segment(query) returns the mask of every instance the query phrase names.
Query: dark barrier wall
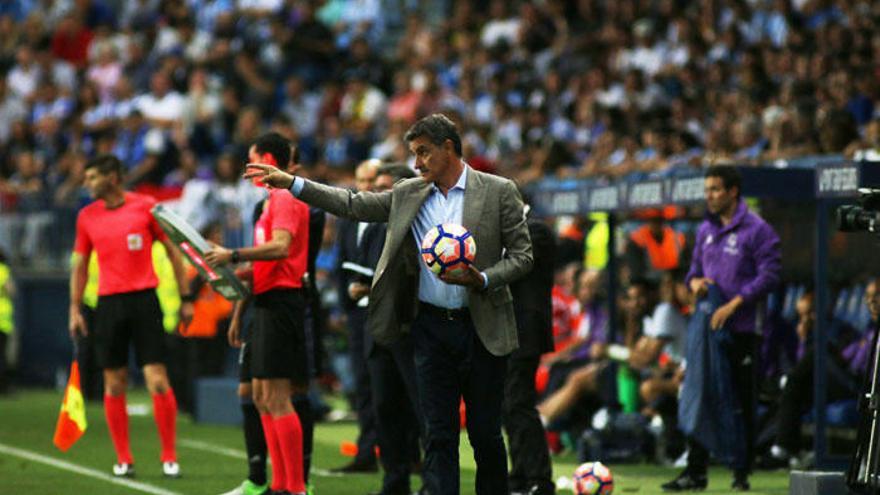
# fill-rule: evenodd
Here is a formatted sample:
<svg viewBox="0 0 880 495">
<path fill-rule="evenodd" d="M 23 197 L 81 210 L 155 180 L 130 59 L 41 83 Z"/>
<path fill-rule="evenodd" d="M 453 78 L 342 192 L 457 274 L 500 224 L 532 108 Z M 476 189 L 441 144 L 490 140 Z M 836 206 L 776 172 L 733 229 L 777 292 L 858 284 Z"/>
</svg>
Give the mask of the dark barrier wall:
<svg viewBox="0 0 880 495">
<path fill-rule="evenodd" d="M 69 297 L 68 278 L 66 274 L 42 276 L 18 275 L 16 281 L 19 291 L 16 303 L 16 328 L 19 336 L 20 348 L 16 381 L 21 385 L 51 386 L 56 384 L 56 379 L 66 379 L 72 356 L 72 347 L 67 330 Z"/>
</svg>

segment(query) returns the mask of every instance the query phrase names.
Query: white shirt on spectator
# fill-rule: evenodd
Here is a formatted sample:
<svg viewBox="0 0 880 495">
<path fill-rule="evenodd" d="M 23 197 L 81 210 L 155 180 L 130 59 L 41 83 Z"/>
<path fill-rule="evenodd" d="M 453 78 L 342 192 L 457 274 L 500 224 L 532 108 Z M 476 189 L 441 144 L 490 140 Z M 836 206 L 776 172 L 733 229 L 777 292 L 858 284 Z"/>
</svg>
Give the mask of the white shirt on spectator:
<svg viewBox="0 0 880 495">
<path fill-rule="evenodd" d="M 169 120 L 178 120 L 182 114 L 184 99 L 178 92 L 170 91 L 160 98 L 158 98 L 151 93 L 143 94 L 137 98 L 136 107 L 147 119 Z"/>
<path fill-rule="evenodd" d="M 492 47 L 502 40 L 511 45 L 515 45 L 519 36 L 520 26 L 520 20 L 516 18 L 511 18 L 507 19 L 496 19 L 488 21 L 484 26 L 480 37 L 483 47 Z"/>
<path fill-rule="evenodd" d="M 643 318 L 643 334 L 646 336 L 667 341 L 664 351 L 676 362 L 681 362 L 684 357 L 685 338 L 687 330 L 687 320 L 673 305 L 667 302 L 662 302 L 655 307 L 652 314 Z"/>
<path fill-rule="evenodd" d="M 318 128 L 318 115 L 321 104 L 321 96 L 315 93 L 307 92 L 300 95 L 295 99 L 288 99 L 282 106 L 281 111 L 290 121 L 297 130 L 300 136 L 310 136 L 315 134 Z"/>
<path fill-rule="evenodd" d="M 238 10 L 253 10 L 262 11 L 277 12 L 283 5 L 283 0 L 238 0 Z"/>
<path fill-rule="evenodd" d="M 20 98 L 25 99 L 34 94 L 42 72 L 36 64 L 32 64 L 30 67 L 26 68 L 17 65 L 7 74 L 7 83 L 9 88 L 13 94 Z"/>
</svg>

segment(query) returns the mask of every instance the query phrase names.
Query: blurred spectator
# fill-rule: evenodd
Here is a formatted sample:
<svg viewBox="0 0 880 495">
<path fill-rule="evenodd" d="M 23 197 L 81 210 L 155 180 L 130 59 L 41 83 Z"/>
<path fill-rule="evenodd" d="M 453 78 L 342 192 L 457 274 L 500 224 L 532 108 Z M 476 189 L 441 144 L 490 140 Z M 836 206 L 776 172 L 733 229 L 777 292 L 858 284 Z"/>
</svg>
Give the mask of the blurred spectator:
<svg viewBox="0 0 880 495">
<path fill-rule="evenodd" d="M 769 455 L 761 463 L 766 467 L 788 467 L 801 451 L 801 428 L 803 416 L 813 405 L 815 347 L 812 339 L 816 317 L 813 292 L 807 292 L 797 302 L 798 319 L 797 332 L 800 343 L 799 350 L 800 361 L 786 374 L 780 400 L 780 406 L 775 419 L 777 434 Z M 870 324 L 852 341 L 829 346 L 826 364 L 826 400 L 830 402 L 857 398 L 860 392 L 861 385 L 870 366 L 880 308 L 880 278 L 870 280 L 865 290 L 864 299 L 871 316 Z"/>
<path fill-rule="evenodd" d="M 673 270 L 682 266 L 682 258 L 685 248 L 685 235 L 676 231 L 664 221 L 663 212 L 659 210 L 649 210 L 644 213 L 649 218 L 645 223 L 630 234 L 625 247 L 625 257 L 631 276 L 636 278 L 651 277 L 658 281 L 660 271 Z"/>
<path fill-rule="evenodd" d="M 78 68 L 82 68 L 86 65 L 89 47 L 94 35 L 88 26 L 83 23 L 84 19 L 75 13 L 71 13 L 60 21 L 51 39 L 52 53 L 57 57 L 70 63 Z M 87 0 L 83 3 L 89 3 Z"/>
</svg>

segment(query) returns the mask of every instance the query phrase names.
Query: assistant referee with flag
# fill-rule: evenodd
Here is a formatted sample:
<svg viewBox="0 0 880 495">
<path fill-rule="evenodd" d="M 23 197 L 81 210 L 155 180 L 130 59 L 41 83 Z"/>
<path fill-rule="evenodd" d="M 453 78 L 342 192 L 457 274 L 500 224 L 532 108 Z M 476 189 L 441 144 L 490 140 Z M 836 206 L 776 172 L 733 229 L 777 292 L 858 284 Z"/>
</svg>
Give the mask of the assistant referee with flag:
<svg viewBox="0 0 880 495">
<path fill-rule="evenodd" d="M 130 448 L 125 394 L 128 382 L 127 373 L 129 346 L 134 343 L 138 365 L 142 367 L 147 387 L 153 398 L 155 419 L 160 437 L 162 470 L 164 476 L 175 477 L 181 475 L 175 449 L 177 402 L 168 380 L 165 364 L 163 317 L 156 294 L 158 279 L 153 267 L 151 250 L 154 241 L 161 241 L 169 255 L 183 302 L 181 306 L 181 320 L 188 323 L 194 310 L 180 256 L 149 211 L 156 202 L 150 197 L 125 191 L 121 186 L 122 164 L 114 155 L 100 155 L 85 166 L 85 186 L 96 201 L 85 207 L 78 213 L 73 264 L 70 281 L 69 331 L 72 337 L 94 331 L 99 363 L 104 373 L 104 408 L 117 459 L 112 471 L 115 476 L 134 476 L 134 462 Z M 81 304 L 88 273 L 88 260 L 93 249 L 97 255 L 99 265 L 98 298 L 94 328 L 88 328 L 81 312 Z"/>
</svg>

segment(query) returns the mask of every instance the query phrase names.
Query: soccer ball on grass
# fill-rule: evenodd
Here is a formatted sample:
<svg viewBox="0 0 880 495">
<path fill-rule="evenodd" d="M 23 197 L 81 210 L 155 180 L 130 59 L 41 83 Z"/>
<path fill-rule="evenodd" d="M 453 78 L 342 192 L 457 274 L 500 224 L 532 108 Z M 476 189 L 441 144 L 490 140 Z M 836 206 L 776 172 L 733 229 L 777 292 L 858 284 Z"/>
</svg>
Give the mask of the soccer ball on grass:
<svg viewBox="0 0 880 495">
<path fill-rule="evenodd" d="M 610 470 L 600 462 L 587 462 L 579 466 L 575 471 L 573 479 L 574 486 L 574 490 L 577 495 L 611 495 L 613 491 L 613 478 Z"/>
</svg>

